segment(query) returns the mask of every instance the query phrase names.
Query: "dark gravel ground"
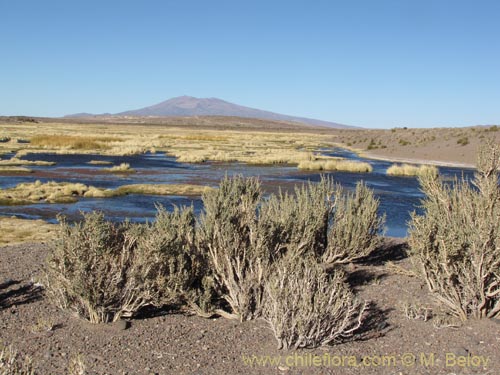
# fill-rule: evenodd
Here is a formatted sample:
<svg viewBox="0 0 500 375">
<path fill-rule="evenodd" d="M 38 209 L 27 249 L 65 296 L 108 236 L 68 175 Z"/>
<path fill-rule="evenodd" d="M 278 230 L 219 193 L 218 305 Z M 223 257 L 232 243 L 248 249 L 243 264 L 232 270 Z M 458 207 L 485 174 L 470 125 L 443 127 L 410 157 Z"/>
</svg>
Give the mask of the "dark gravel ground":
<svg viewBox="0 0 500 375">
<path fill-rule="evenodd" d="M 21 353 L 31 357 L 39 374 L 68 374 L 68 363 L 80 354 L 89 374 L 360 374 L 500 374 L 500 323 L 492 320 L 471 321 L 457 328 L 449 327 L 436 328 L 437 318 L 426 320 L 408 319 L 403 311 L 402 304 L 410 303 L 436 311 L 423 283 L 416 278 L 401 274 L 386 264 L 389 259 L 399 266 L 409 268 L 409 261 L 402 256 L 401 246 L 393 241 L 372 259 L 350 266 L 350 281 L 361 297 L 372 302 L 366 328 L 354 340 L 326 348 L 312 350 L 280 351 L 271 331 L 263 320 L 242 323 L 223 319 L 205 319 L 187 314 L 162 314 L 132 321 L 128 324 L 93 325 L 56 308 L 31 282 L 39 275 L 48 251 L 47 244 L 25 244 L 0 248 L 0 339 L 4 345 L 11 345 Z M 266 364 L 249 364 L 249 359 L 267 360 Z"/>
</svg>

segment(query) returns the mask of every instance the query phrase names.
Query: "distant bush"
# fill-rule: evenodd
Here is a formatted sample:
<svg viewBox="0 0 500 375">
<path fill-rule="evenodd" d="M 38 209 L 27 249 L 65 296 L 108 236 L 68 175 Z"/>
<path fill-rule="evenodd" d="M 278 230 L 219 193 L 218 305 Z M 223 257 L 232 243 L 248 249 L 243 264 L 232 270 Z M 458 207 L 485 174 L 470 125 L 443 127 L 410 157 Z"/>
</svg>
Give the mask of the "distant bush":
<svg viewBox="0 0 500 375">
<path fill-rule="evenodd" d="M 329 275 L 324 270 L 315 260 L 307 257 L 303 258 L 289 257 L 279 264 L 266 285 L 266 302 L 264 312 L 264 319 L 269 323 L 281 349 L 311 348 L 331 344 L 351 336 L 362 324 L 366 305 L 358 300 L 345 282 L 342 272 L 338 269 Z"/>
<path fill-rule="evenodd" d="M 407 146 L 408 145 L 412 143 L 404 139 L 399 139 L 398 143 L 403 146 Z"/>
<path fill-rule="evenodd" d="M 468 137 L 464 136 L 466 137 L 462 137 L 457 140 L 457 144 L 459 144 L 463 146 L 467 145 L 468 143 L 469 145 L 469 141 Z"/>
<path fill-rule="evenodd" d="M 498 184 L 498 169 L 500 165 L 500 148 L 491 144 L 482 148 L 478 156 L 477 171 L 472 186 L 465 180 L 455 181 L 453 185 L 444 182 L 434 175 L 425 174 L 420 177 L 420 182 L 426 197 L 423 202 L 424 215 L 413 214 L 410 225 L 409 240 L 412 257 L 428 287 L 449 313 L 463 320 L 470 318 L 500 317 L 500 192 Z"/>
<path fill-rule="evenodd" d="M 0 136 L 0 143 L 5 143 L 10 142 L 11 138 L 6 136 L 2 136 L 1 138 Z"/>
</svg>

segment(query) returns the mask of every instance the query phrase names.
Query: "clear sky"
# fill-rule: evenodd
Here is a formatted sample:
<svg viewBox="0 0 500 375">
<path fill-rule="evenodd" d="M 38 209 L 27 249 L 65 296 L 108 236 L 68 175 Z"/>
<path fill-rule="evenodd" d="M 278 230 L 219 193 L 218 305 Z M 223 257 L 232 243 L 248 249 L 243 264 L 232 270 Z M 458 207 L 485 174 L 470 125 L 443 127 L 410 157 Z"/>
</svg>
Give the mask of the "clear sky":
<svg viewBox="0 0 500 375">
<path fill-rule="evenodd" d="M 291 115 L 303 116 L 367 127 L 409 126 L 414 127 L 500 124 L 500 0 L 303 0 L 231 1 L 83 0 L 0 0 L 0 115 L 60 116 L 77 112 L 116 112 L 143 107 L 177 96 L 216 97 L 239 104 Z"/>
</svg>

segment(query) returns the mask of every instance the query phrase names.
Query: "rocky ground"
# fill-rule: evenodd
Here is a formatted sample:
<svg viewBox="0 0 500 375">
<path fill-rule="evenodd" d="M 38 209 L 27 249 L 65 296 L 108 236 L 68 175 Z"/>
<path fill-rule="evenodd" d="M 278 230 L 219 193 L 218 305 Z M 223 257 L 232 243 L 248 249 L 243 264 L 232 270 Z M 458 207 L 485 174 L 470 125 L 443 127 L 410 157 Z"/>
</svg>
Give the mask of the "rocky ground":
<svg viewBox="0 0 500 375">
<path fill-rule="evenodd" d="M 329 347 L 312 350 L 280 351 L 272 332 L 263 321 L 240 322 L 223 319 L 205 319 L 187 314 L 162 312 L 147 314 L 141 319 L 107 325 L 93 325 L 56 308 L 32 282 L 39 276 L 48 251 L 48 245 L 32 243 L 0 248 L 0 339 L 4 345 L 11 345 L 22 354 L 30 356 L 39 374 L 67 374 L 70 362 L 78 357 L 86 364 L 86 374 L 338 374 L 500 374 L 500 322 L 492 320 L 471 321 L 459 327 L 445 326 L 451 322 L 441 321 L 423 283 L 401 269 L 410 269 L 410 262 L 404 255 L 404 246 L 393 240 L 371 258 L 350 267 L 350 282 L 363 299 L 372 301 L 365 329 L 352 340 Z"/>
</svg>

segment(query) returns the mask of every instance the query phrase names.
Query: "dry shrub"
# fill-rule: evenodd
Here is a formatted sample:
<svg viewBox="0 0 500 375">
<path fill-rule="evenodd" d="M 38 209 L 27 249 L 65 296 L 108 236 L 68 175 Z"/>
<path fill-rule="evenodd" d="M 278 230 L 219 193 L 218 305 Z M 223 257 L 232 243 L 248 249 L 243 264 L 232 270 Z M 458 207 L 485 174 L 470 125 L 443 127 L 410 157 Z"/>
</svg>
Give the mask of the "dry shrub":
<svg viewBox="0 0 500 375">
<path fill-rule="evenodd" d="M 194 239 L 194 216 L 192 210 L 175 211 L 169 214 L 160 209 L 157 219 L 153 225 L 114 224 L 105 220 L 102 213 L 85 214 L 83 222 L 71 226 L 61 219 L 61 230 L 48 262 L 46 278 L 46 286 L 48 294 L 61 308 L 73 310 L 80 316 L 94 323 L 117 321 L 123 316 L 132 316 L 147 305 L 157 305 L 165 301 L 176 302 L 190 285 L 197 269 L 193 261 L 191 252 Z"/>
<path fill-rule="evenodd" d="M 281 349 L 313 348 L 334 343 L 351 336 L 361 326 L 366 305 L 357 300 L 344 280 L 344 276 L 340 270 L 336 270 L 331 274 L 327 274 L 324 270 L 314 259 L 306 258 L 286 257 L 279 265 L 266 284 L 266 302 L 264 312 L 264 318 L 270 325 Z"/>
<path fill-rule="evenodd" d="M 196 247 L 195 238 L 195 218 L 192 207 L 180 210 L 176 208 L 173 212 L 168 212 L 160 205 L 154 223 L 141 226 L 142 230 L 138 238 L 137 246 L 148 260 L 151 275 L 159 275 L 160 281 L 154 286 L 159 289 L 155 291 L 161 304 L 180 304 L 187 303 L 191 304 L 204 303 L 208 301 L 199 301 L 204 275 L 206 271 L 206 263 Z"/>
<path fill-rule="evenodd" d="M 481 149 L 478 158 L 477 172 L 472 186 L 465 180 L 456 180 L 452 186 L 431 175 L 425 175 L 420 178 L 422 189 L 426 196 L 422 203 L 424 211 L 423 215 L 412 214 L 409 242 L 411 253 L 421 275 L 426 281 L 429 289 L 443 305 L 448 313 L 462 320 L 470 318 L 500 317 L 500 193 L 498 183 L 498 169 L 500 165 L 500 147 L 490 144 Z"/>
<path fill-rule="evenodd" d="M 340 197 L 341 189 L 330 180 L 323 178 L 320 183 L 296 188 L 294 194 L 271 195 L 267 200 L 262 200 L 260 185 L 256 179 L 238 176 L 232 179 L 225 177 L 218 190 L 206 193 L 203 197 L 205 211 L 200 220 L 200 246 L 207 255 L 213 272 L 216 292 L 226 304 L 220 314 L 242 320 L 254 319 L 261 316 L 262 312 L 265 284 L 282 258 L 310 256 L 319 264 L 327 261 L 331 267 L 366 255 L 377 245 L 377 233 L 383 221 L 377 215 L 378 202 L 364 185 L 360 185 L 354 194 Z M 333 204 L 332 198 L 336 197 L 337 205 Z"/>
<path fill-rule="evenodd" d="M 323 179 L 317 184 L 309 183 L 300 187 L 296 187 L 293 194 L 281 192 L 277 195 L 271 195 L 261 206 L 259 214 L 259 227 L 261 235 L 261 240 L 274 258 L 280 257 L 286 254 L 292 253 L 296 255 L 301 255 L 312 252 L 316 255 L 320 255 L 325 251 L 327 240 L 327 235 L 331 205 L 330 199 L 335 191 L 335 187 L 330 179 Z"/>
<path fill-rule="evenodd" d="M 231 179 L 226 176 L 220 183 L 219 189 L 207 192 L 203 195 L 204 211 L 200 219 L 200 246 L 209 255 L 216 291 L 229 305 L 231 312 L 227 313 L 219 312 L 225 316 L 247 320 L 259 316 L 263 297 L 263 284 L 268 272 L 269 255 L 259 243 L 256 214 L 261 195 L 260 184 L 255 178 L 245 179 L 240 176 Z"/>
<path fill-rule="evenodd" d="M 341 187 L 337 185 L 332 217 L 332 224 L 328 233 L 328 243 L 326 249 L 322 257 L 322 261 L 327 264 L 332 265 L 351 262 L 359 258 L 369 255 L 380 243 L 380 238 L 378 234 L 382 229 L 385 221 L 385 217 L 379 217 L 377 213 L 379 205 L 378 199 L 375 198 L 373 193 L 363 182 L 357 183 L 355 191 L 344 193 Z"/>
</svg>

